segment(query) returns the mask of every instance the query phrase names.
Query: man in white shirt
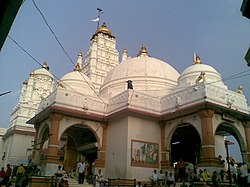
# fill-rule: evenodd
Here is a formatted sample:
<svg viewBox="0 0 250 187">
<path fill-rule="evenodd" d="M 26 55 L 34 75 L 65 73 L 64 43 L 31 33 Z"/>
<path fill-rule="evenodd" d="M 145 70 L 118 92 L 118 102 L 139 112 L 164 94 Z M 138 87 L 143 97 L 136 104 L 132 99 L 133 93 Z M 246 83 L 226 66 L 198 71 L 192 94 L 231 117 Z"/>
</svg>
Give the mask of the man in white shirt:
<svg viewBox="0 0 250 187">
<path fill-rule="evenodd" d="M 83 161 L 81 162 L 80 162 L 77 164 L 78 174 L 79 172 L 78 177 L 78 183 L 80 184 L 84 184 L 84 180 L 85 168 L 85 162 Z"/>
<path fill-rule="evenodd" d="M 155 186 L 157 184 L 158 180 L 157 170 L 155 168 L 150 178 L 152 183 L 152 186 Z"/>
<path fill-rule="evenodd" d="M 96 176 L 96 187 L 100 187 L 101 185 L 104 181 L 104 180 L 101 170 L 98 170 L 98 172 Z"/>
<path fill-rule="evenodd" d="M 170 172 L 167 179 L 167 186 L 171 187 L 169 186 L 173 185 L 175 187 L 175 185 L 176 185 L 174 176 L 172 172 Z"/>
</svg>

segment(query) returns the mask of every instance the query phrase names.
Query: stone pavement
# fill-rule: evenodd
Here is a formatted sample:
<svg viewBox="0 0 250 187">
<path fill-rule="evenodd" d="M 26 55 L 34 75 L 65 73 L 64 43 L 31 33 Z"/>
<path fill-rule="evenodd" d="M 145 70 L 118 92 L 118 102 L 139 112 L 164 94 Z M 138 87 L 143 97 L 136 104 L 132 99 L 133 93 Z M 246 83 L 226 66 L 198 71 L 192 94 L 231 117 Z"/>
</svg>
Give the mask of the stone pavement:
<svg viewBox="0 0 250 187">
<path fill-rule="evenodd" d="M 64 179 L 69 181 L 69 187 L 93 187 L 93 185 L 92 184 L 88 184 L 85 180 L 85 183 L 83 184 L 78 184 L 78 183 L 77 179 L 67 178 Z"/>
</svg>

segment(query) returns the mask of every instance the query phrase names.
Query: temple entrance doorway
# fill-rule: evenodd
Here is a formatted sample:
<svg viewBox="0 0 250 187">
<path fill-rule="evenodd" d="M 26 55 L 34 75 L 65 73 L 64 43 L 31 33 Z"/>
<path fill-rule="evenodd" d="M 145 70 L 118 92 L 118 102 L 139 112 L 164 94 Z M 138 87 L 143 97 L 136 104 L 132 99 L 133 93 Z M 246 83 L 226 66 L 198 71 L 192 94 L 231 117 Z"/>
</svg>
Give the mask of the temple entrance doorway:
<svg viewBox="0 0 250 187">
<path fill-rule="evenodd" d="M 77 163 L 80 161 L 86 161 L 86 169 L 87 175 L 91 173 L 93 163 L 97 157 L 98 145 L 97 140 L 95 135 L 89 127 L 82 125 L 74 125 L 65 130 L 61 137 L 60 146 L 61 147 L 60 152 L 60 161 L 64 163 L 63 164 L 64 169 L 67 173 L 71 173 L 72 171 L 77 169 Z"/>
<path fill-rule="evenodd" d="M 170 159 L 172 164 L 176 163 L 177 162 L 182 158 L 185 162 L 190 162 L 194 164 L 195 165 L 198 163 L 201 156 L 201 141 L 198 133 L 195 128 L 191 125 L 187 123 L 178 126 L 172 136 L 170 148 L 171 148 Z"/>
</svg>

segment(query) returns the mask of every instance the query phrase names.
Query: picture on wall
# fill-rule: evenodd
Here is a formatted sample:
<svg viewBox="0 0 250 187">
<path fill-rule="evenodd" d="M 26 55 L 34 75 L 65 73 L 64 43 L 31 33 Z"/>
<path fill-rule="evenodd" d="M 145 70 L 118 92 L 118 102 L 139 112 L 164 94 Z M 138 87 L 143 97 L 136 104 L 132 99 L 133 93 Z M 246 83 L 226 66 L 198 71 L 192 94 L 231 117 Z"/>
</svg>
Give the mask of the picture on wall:
<svg viewBox="0 0 250 187">
<path fill-rule="evenodd" d="M 157 143 L 148 142 L 136 140 L 131 140 L 131 166 L 146 167 L 150 167 L 155 168 L 153 167 L 158 167 L 159 163 L 159 144 Z"/>
</svg>

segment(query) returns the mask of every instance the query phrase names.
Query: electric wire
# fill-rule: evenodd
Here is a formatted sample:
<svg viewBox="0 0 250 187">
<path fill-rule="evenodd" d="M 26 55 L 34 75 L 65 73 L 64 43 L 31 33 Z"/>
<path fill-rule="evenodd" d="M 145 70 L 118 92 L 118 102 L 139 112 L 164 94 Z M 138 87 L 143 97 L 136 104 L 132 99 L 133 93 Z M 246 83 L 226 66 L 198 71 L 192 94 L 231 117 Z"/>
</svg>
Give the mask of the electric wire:
<svg viewBox="0 0 250 187">
<path fill-rule="evenodd" d="M 59 40 L 55 33 L 51 27 L 48 23 L 44 15 L 37 5 L 36 4 L 34 0 L 32 0 L 33 3 L 35 7 L 42 17 L 43 20 L 51 32 L 52 34 L 55 38 L 57 42 L 61 48 L 62 50 L 68 58 L 73 65 L 75 65 L 73 61 L 70 56 L 69 56 L 67 52 L 60 41 Z"/>
<path fill-rule="evenodd" d="M 41 67 L 43 66 L 42 63 L 41 63 L 33 56 L 26 50 L 14 39 L 10 36 L 8 34 L 8 38 L 10 38 L 12 42 L 13 42 L 24 52 L 31 58 Z M 58 83 L 60 87 L 60 84 L 67 86 L 67 90 L 69 88 L 73 91 L 89 99 L 91 99 L 91 97 L 89 97 L 78 91 L 72 87 L 68 84 L 62 81 L 60 81 L 60 77 L 59 79 L 56 75 L 49 71 L 59 82 L 60 83 Z M 48 71 L 47 68 L 46 70 Z M 81 74 L 80 71 L 79 73 Z"/>
<path fill-rule="evenodd" d="M 58 43 L 61 47 L 65 53 L 69 58 L 73 65 L 74 65 L 74 63 L 70 57 L 69 56 L 65 49 L 62 45 L 55 33 L 48 23 L 44 15 L 37 5 L 36 6 L 35 0 L 32 0 L 33 3 L 35 7 L 38 11 L 42 17 L 44 21 L 56 39 Z M 221 80 L 214 81 L 214 82 L 208 83 L 206 84 L 211 84 L 222 81 L 231 80 L 232 77 L 236 76 L 245 72 L 250 71 L 250 70 L 246 70 L 246 71 L 241 72 L 231 76 L 225 78 Z M 92 87 L 88 82 L 89 81 L 86 81 L 84 76 L 81 74 L 82 77 L 86 82 L 92 90 L 93 90 L 97 97 L 101 99 L 104 104 L 108 105 L 110 104 L 106 103 Z M 186 87 L 185 87 L 184 91 L 185 90 L 190 88 Z M 161 91 L 164 89 L 159 89 L 161 90 L 155 90 L 157 91 Z M 175 90 L 175 88 L 171 88 L 173 89 L 168 89 L 171 90 Z M 181 90 L 181 87 L 177 87 L 180 88 Z M 143 91 L 142 89 L 141 91 Z"/>
<path fill-rule="evenodd" d="M 60 87 L 60 84 L 67 86 L 67 89 L 69 89 L 74 92 L 87 98 L 91 99 L 91 97 L 89 97 L 71 87 L 70 85 L 60 80 L 56 75 L 51 72 L 50 72 L 60 83 L 58 83 Z M 23 51 L 39 65 L 42 67 L 42 64 L 37 60 L 14 39 L 10 36 L 8 34 L 8 38 L 9 38 Z M 227 81 L 242 77 L 250 75 L 250 74 L 243 74 L 244 73 L 249 72 L 250 70 L 247 70 L 231 75 L 223 79 Z M 128 102 L 129 101 L 124 101 L 113 103 L 108 103 L 104 102 L 102 98 L 99 96 L 102 100 L 106 106 L 106 107 L 119 104 Z M 155 99 L 159 99 L 162 97 L 160 96 L 152 96 L 151 98 L 147 98 L 133 99 L 133 101 L 141 101 L 150 99 L 154 98 Z M 172 88 L 170 89 L 149 90 L 136 90 L 136 92 L 141 91 L 157 91 L 170 90 L 174 90 L 177 88 Z M 191 85 L 193 86 L 183 87 L 178 87 L 180 88 L 185 88 L 180 90 L 181 91 L 183 91 L 191 89 L 192 87 L 199 86 L 197 85 Z M 223 80 L 217 80 L 217 81 L 205 83 L 208 85 L 213 84 L 220 82 Z M 84 77 L 82 73 L 80 72 L 79 72 L 82 77 Z M 131 96 L 129 103 L 130 101 L 131 103 L 132 98 Z M 242 73 L 243 75 L 241 75 Z"/>
</svg>

